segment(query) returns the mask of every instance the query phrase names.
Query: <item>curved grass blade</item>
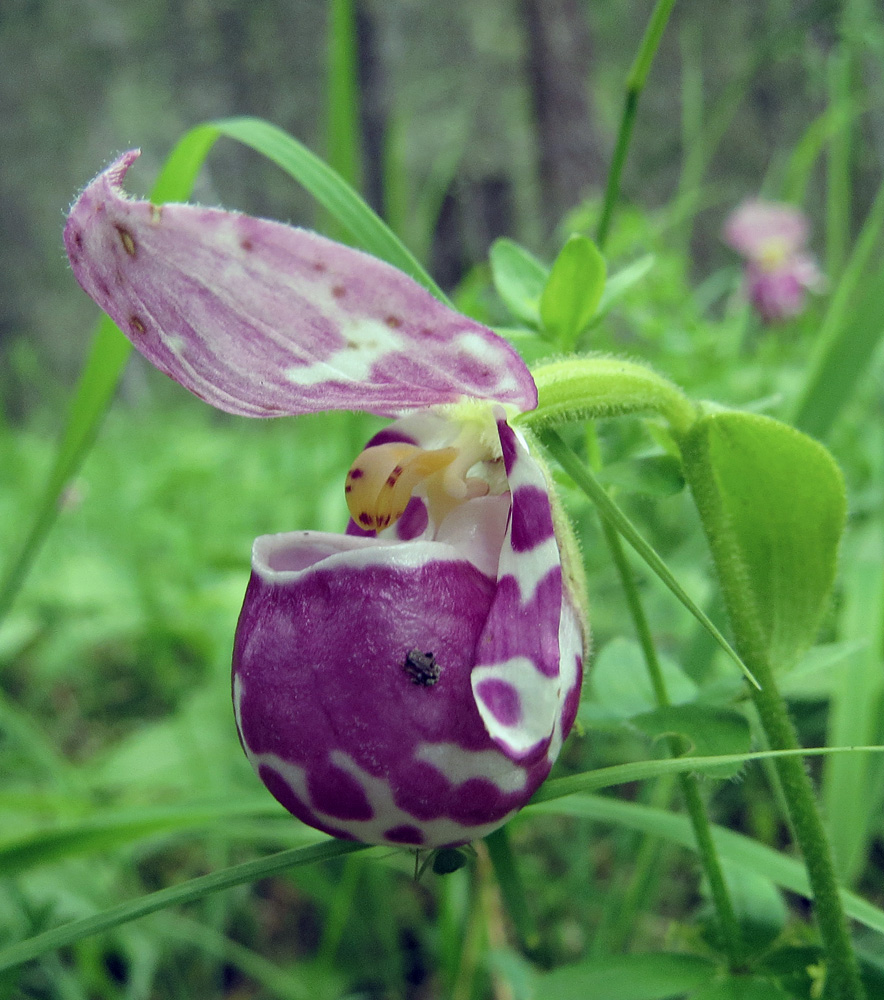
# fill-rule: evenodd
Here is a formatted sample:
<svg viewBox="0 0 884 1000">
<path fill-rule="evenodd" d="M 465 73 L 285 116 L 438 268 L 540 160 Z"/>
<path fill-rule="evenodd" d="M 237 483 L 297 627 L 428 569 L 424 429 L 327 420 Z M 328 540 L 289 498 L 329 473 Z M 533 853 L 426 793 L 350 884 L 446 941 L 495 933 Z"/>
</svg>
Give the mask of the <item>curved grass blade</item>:
<svg viewBox="0 0 884 1000">
<path fill-rule="evenodd" d="M 0 842 L 0 878 L 13 876 L 42 865 L 54 863 L 72 857 L 116 849 L 157 836 L 164 836 L 198 828 L 210 828 L 219 821 L 239 817 L 277 816 L 285 814 L 262 794 L 252 797 L 220 800 L 215 802 L 193 802 L 183 806 L 145 808 L 102 812 L 85 818 L 38 830 Z M 313 837 L 313 831 L 304 827 L 305 840 Z"/>
<path fill-rule="evenodd" d="M 620 784 L 671 774 L 714 771 L 729 765 L 741 765 L 750 761 L 793 756 L 822 756 L 841 753 L 868 752 L 884 752 L 884 745 L 857 747 L 827 747 L 758 751 L 748 753 L 707 756 L 689 756 L 632 762 L 625 764 L 596 769 L 561 778 L 548 780 L 540 787 L 531 800 L 531 804 L 549 801 L 577 793 L 595 791 Z"/>
<path fill-rule="evenodd" d="M 274 162 L 305 187 L 350 235 L 359 247 L 393 265 L 408 274 L 441 300 L 447 302 L 445 295 L 423 267 L 392 231 L 355 191 L 327 164 L 298 141 L 274 125 L 257 118 L 242 117 L 215 121 L 211 124 L 220 134 L 234 139 L 252 148 Z"/>
<path fill-rule="evenodd" d="M 165 908 L 201 899 L 215 892 L 268 877 L 295 866 L 308 864 L 366 849 L 370 846 L 349 841 L 329 840 L 309 847 L 287 850 L 259 859 L 220 870 L 118 905 L 84 919 L 73 921 L 20 942 L 0 951 L 0 971 L 22 964 L 51 951 Z M 800 755 L 809 756 L 846 752 L 882 752 L 884 746 L 803 749 L 792 751 L 764 751 L 742 754 L 644 761 L 604 768 L 547 782 L 534 797 L 532 805 L 584 792 L 670 773 L 713 770 L 723 765 L 761 759 Z"/>
<path fill-rule="evenodd" d="M 615 824 L 669 840 L 691 850 L 696 850 L 696 841 L 687 817 L 645 805 L 601 796 L 579 795 L 560 802 L 546 802 L 526 807 L 531 812 L 574 816 Z M 802 862 L 743 835 L 719 826 L 712 826 L 712 835 L 721 857 L 766 877 L 782 888 L 810 898 L 810 887 L 805 867 Z M 840 890 L 847 915 L 872 929 L 884 934 L 884 911 L 848 890 Z"/>
<path fill-rule="evenodd" d="M 231 867 L 181 883 L 115 906 L 87 918 L 73 921 L 17 943 L 0 951 L 0 971 L 16 966 L 95 934 L 169 907 L 198 900 L 221 890 L 263 879 L 294 867 L 313 863 L 367 849 L 368 845 L 350 841 L 328 840 L 308 847 L 288 850 Z"/>
</svg>

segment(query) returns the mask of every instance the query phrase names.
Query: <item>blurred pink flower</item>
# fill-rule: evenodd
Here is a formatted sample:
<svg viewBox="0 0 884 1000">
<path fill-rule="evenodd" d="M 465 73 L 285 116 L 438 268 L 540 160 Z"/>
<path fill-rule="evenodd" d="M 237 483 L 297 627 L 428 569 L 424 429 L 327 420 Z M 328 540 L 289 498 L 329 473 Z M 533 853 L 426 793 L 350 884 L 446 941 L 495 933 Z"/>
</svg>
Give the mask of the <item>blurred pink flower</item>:
<svg viewBox="0 0 884 1000">
<path fill-rule="evenodd" d="M 820 291 L 824 284 L 824 278 L 814 259 L 805 249 L 809 231 L 807 219 L 800 210 L 785 204 L 753 199 L 743 203 L 731 214 L 726 222 L 723 235 L 726 242 L 745 258 L 744 281 L 747 296 L 764 320 L 770 323 L 795 317 L 803 310 L 807 291 Z"/>
</svg>

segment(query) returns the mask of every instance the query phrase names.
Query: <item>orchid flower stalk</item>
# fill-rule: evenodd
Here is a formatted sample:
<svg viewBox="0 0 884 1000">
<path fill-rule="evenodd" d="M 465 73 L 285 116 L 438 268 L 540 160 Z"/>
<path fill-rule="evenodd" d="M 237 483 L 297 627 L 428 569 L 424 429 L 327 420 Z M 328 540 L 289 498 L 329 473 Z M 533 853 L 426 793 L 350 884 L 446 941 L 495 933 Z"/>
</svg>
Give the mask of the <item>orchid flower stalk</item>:
<svg viewBox="0 0 884 1000">
<path fill-rule="evenodd" d="M 252 572 L 235 636 L 232 687 L 237 727 L 246 756 L 268 789 L 295 816 L 326 833 L 365 842 L 429 847 L 456 846 L 486 835 L 515 815 L 547 775 L 576 716 L 587 636 L 579 565 L 544 469 L 510 419 L 538 404 L 531 373 L 513 349 L 492 331 L 447 307 L 403 273 L 380 260 L 307 231 L 223 210 L 131 200 L 122 192 L 123 177 L 139 153 L 132 150 L 94 179 L 73 206 L 65 231 L 65 245 L 77 281 L 151 363 L 211 405 L 236 415 L 271 417 L 338 409 L 360 410 L 394 419 L 354 460 L 344 485 L 351 518 L 344 534 L 301 531 L 259 537 L 252 548 Z"/>
</svg>

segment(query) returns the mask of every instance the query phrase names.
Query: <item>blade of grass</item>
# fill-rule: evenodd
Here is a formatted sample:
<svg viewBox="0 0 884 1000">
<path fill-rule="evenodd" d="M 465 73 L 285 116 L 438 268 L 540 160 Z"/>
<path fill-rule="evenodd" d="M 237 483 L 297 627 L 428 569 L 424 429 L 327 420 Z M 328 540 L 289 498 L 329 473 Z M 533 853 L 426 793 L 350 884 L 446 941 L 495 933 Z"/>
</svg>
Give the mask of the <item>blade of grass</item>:
<svg viewBox="0 0 884 1000">
<path fill-rule="evenodd" d="M 332 0 L 329 11 L 328 40 L 327 50 L 328 54 L 327 163 L 349 185 L 357 191 L 361 186 L 361 153 L 359 137 L 359 94 L 357 76 L 357 51 L 354 0 Z"/>
<path fill-rule="evenodd" d="M 607 179 L 601 216 L 597 230 L 596 241 L 600 249 L 604 248 L 619 198 L 620 183 L 628 152 L 640 97 L 673 7 L 675 0 L 657 0 L 640 44 L 639 50 L 627 76 L 624 104 L 614 151 Z"/>
<path fill-rule="evenodd" d="M 311 194 L 343 227 L 358 246 L 404 271 L 443 302 L 447 299 L 428 273 L 392 231 L 353 189 L 330 167 L 302 144 L 276 126 L 257 118 L 242 117 L 221 120 L 211 123 L 220 133 L 251 147 L 278 165 L 306 188 Z"/>
<path fill-rule="evenodd" d="M 851 182 L 850 171 L 853 131 L 847 112 L 851 103 L 853 64 L 852 54 L 848 43 L 842 42 L 831 55 L 828 68 L 829 102 L 831 106 L 845 112 L 843 126 L 832 134 L 828 149 L 826 189 L 826 270 L 831 280 L 837 280 L 844 266 L 849 238 L 851 207 Z"/>
<path fill-rule="evenodd" d="M 873 524 L 850 538 L 843 557 L 841 611 L 839 618 L 839 637 L 845 640 L 861 640 L 861 647 L 835 675 L 830 701 L 827 741 L 833 745 L 870 742 L 878 738 L 881 725 L 881 702 L 884 686 L 881 668 L 882 631 L 884 627 L 884 534 L 879 524 Z M 840 874 L 847 884 L 854 884 L 867 862 L 869 841 L 880 813 L 880 800 L 873 790 L 868 757 L 839 756 L 825 761 L 821 795 L 834 857 Z"/>
<path fill-rule="evenodd" d="M 266 878 L 296 866 L 309 864 L 369 848 L 356 842 L 331 840 L 304 848 L 289 850 L 220 870 L 112 907 L 95 915 L 68 923 L 17 943 L 0 951 L 0 971 L 25 963 L 46 953 L 168 907 L 199 900 L 218 891 Z M 791 751 L 764 751 L 742 754 L 644 761 L 604 768 L 547 782 L 534 797 L 533 802 L 547 802 L 557 798 L 667 774 L 714 770 L 724 764 L 740 764 L 748 761 L 793 756 L 810 756 L 849 752 L 882 752 L 884 745 L 875 747 L 807 748 Z"/>
<path fill-rule="evenodd" d="M 529 954 L 537 949 L 540 943 L 540 935 L 531 909 L 506 826 L 493 832 L 485 838 L 486 845 L 504 905 L 511 921 L 521 948 L 525 952 Z"/>
<path fill-rule="evenodd" d="M 601 796 L 579 795 L 558 802 L 546 802 L 528 806 L 526 810 L 534 814 L 571 815 L 621 825 L 667 839 L 691 850 L 695 849 L 692 830 L 686 817 L 667 811 L 644 805 Z M 714 825 L 712 835 L 721 857 L 766 877 L 782 888 L 810 899 L 810 887 L 805 868 L 801 862 L 743 835 Z M 848 890 L 841 890 L 841 897 L 848 915 L 865 926 L 884 934 L 884 911 Z"/>
<path fill-rule="evenodd" d="M 884 333 L 884 269 L 880 269 L 865 281 L 867 291 L 864 299 L 858 306 L 856 300 L 884 226 L 884 182 L 877 192 L 850 257 L 836 288 L 820 328 L 804 387 L 796 402 L 791 422 L 805 432 L 821 439 L 826 437 L 843 409 L 852 398 L 857 383 L 868 371 L 869 363 Z"/>
<path fill-rule="evenodd" d="M 297 866 L 309 864 L 367 849 L 367 845 L 349 841 L 332 840 L 306 847 L 285 851 L 228 868 L 181 883 L 115 906 L 87 918 L 70 922 L 15 944 L 0 951 L 0 970 L 13 967 L 93 935 L 166 908 L 202 899 L 212 893 L 272 876 Z"/>
<path fill-rule="evenodd" d="M 264 795 L 203 803 L 195 802 L 179 807 L 144 808 L 121 811 L 97 812 L 85 819 L 70 822 L 47 829 L 39 829 L 0 843 L 0 877 L 10 877 L 39 866 L 95 852 L 112 850 L 153 836 L 170 834 L 196 827 L 210 828 L 220 820 L 229 818 L 285 815 Z M 312 832 L 304 828 L 306 837 Z"/>
<path fill-rule="evenodd" d="M 672 774 L 713 771 L 723 765 L 743 764 L 752 761 L 795 757 L 803 755 L 814 756 L 847 753 L 884 753 L 884 746 L 875 745 L 862 747 L 824 747 L 787 750 L 754 751 L 749 753 L 696 757 L 692 756 L 633 762 L 596 769 L 545 782 L 531 799 L 532 803 L 548 801 L 577 793 L 594 791 L 620 784 Z"/>
</svg>

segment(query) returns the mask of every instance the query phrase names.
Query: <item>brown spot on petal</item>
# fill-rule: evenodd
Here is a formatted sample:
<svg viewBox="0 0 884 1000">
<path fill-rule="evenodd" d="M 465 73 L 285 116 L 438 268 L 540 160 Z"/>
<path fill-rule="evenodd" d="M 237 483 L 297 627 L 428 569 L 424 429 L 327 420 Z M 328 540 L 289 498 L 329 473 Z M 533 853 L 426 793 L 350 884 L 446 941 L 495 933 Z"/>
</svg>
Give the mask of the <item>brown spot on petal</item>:
<svg viewBox="0 0 884 1000">
<path fill-rule="evenodd" d="M 131 316 L 129 322 L 130 328 L 135 334 L 142 335 L 147 331 L 144 322 L 136 315 Z"/>
<path fill-rule="evenodd" d="M 321 261 L 315 261 L 310 265 L 314 271 L 318 273 L 324 273 L 327 269 L 326 264 Z"/>
<path fill-rule="evenodd" d="M 240 241 L 240 245 L 241 249 L 247 252 L 253 250 L 254 246 L 252 240 L 246 238 Z"/>
<path fill-rule="evenodd" d="M 402 465 L 396 465 L 386 480 L 386 485 L 391 487 L 394 486 L 404 471 Z"/>
<path fill-rule="evenodd" d="M 384 322 L 389 328 L 394 329 L 399 329 L 402 325 L 402 320 L 400 317 L 393 315 L 389 315 L 385 317 Z"/>
<path fill-rule="evenodd" d="M 331 290 L 333 297 L 337 299 L 343 298 L 346 294 L 346 288 L 341 285 L 334 285 Z"/>
<path fill-rule="evenodd" d="M 126 228 L 119 225 L 114 226 L 117 230 L 124 248 L 127 254 L 135 258 L 136 255 L 136 245 L 132 234 Z"/>
</svg>

